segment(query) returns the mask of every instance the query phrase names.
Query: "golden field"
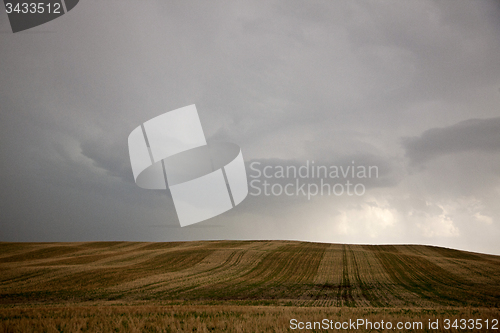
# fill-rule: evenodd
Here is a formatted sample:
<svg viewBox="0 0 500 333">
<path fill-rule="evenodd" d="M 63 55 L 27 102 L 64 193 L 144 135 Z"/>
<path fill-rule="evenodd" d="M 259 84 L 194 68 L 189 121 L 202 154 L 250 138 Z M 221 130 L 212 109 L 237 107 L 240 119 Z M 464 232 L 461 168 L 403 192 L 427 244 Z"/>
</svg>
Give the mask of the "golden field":
<svg viewBox="0 0 500 333">
<path fill-rule="evenodd" d="M 197 242 L 148 243 L 122 242 L 58 243 L 0 243 L 0 332 L 44 331 L 51 332 L 176 332 L 180 331 L 199 332 L 289 332 L 292 317 L 302 322 L 328 320 L 341 321 L 363 318 L 373 321 L 422 321 L 425 329 L 407 329 L 403 331 L 425 331 L 429 320 L 462 319 L 500 320 L 500 257 L 436 247 L 412 245 L 382 246 L 345 245 L 286 241 L 202 241 Z M 471 331 L 500 331 L 482 327 Z M 431 331 L 448 331 L 441 325 L 440 329 Z"/>
</svg>

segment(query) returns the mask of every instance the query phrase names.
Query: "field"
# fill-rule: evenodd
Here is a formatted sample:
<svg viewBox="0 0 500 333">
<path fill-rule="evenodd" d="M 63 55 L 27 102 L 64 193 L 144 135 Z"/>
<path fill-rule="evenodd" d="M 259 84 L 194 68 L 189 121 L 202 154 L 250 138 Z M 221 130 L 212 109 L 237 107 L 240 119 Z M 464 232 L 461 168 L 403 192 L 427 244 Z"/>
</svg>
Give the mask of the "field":
<svg viewBox="0 0 500 333">
<path fill-rule="evenodd" d="M 84 331 L 173 332 L 182 331 L 213 332 L 224 331 L 233 332 L 290 331 L 290 320 L 295 317 L 299 322 L 320 321 L 325 318 L 336 321 L 363 318 L 373 321 L 422 321 L 424 332 L 429 320 L 440 319 L 439 330 L 444 332 L 443 319 L 463 319 L 500 320 L 500 257 L 436 247 L 412 245 L 382 246 L 329 244 L 285 241 L 204 241 L 165 243 L 99 242 L 85 243 L 0 243 L 0 332 L 32 331 L 65 332 Z M 486 329 L 484 322 L 481 328 L 473 331 L 500 331 L 500 323 L 497 330 Z"/>
</svg>

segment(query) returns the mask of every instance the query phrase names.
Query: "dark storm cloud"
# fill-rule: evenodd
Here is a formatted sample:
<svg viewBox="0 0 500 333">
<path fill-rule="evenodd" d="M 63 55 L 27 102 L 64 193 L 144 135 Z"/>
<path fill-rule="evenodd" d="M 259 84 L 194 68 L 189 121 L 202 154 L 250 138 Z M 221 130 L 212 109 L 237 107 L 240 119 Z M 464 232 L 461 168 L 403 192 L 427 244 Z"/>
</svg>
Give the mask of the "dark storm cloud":
<svg viewBox="0 0 500 333">
<path fill-rule="evenodd" d="M 122 181 L 134 184 L 134 179 L 131 170 L 129 160 L 125 158 L 129 154 L 127 145 L 122 140 L 113 142 L 109 142 L 101 137 L 99 138 L 95 138 L 82 142 L 80 146 L 82 154 L 92 160 L 95 166 L 104 170 L 111 176 L 119 177 Z"/>
<path fill-rule="evenodd" d="M 403 143 L 407 156 L 412 164 L 419 164 L 438 157 L 450 154 L 470 151 L 492 153 L 496 153 L 500 152 L 500 117 L 488 119 L 472 119 L 461 122 L 455 125 L 443 128 L 436 128 L 427 130 L 418 137 L 404 138 Z"/>
<path fill-rule="evenodd" d="M 0 12 L 0 160 L 2 190 L 0 240 L 172 240 L 237 238 L 254 239 L 284 238 L 344 242 L 420 242 L 498 252 L 499 195 L 498 114 L 500 78 L 499 5 L 494 1 L 387 1 L 383 2 L 343 1 L 332 3 L 320 1 L 226 2 L 97 1 L 85 0 L 66 15 L 33 30 L 54 32 L 9 34 L 6 12 Z M 142 190 L 133 183 L 126 137 L 138 125 L 162 113 L 196 103 L 207 141 L 230 141 L 240 145 L 247 165 L 256 160 L 271 165 L 303 165 L 307 160 L 326 165 L 370 164 L 379 166 L 379 178 L 366 180 L 367 195 L 357 198 L 249 197 L 236 208 L 199 225 L 222 225 L 216 228 L 159 228 L 154 226 L 178 224 L 173 202 L 164 192 Z M 416 173 L 413 167 L 425 163 Z"/>
</svg>

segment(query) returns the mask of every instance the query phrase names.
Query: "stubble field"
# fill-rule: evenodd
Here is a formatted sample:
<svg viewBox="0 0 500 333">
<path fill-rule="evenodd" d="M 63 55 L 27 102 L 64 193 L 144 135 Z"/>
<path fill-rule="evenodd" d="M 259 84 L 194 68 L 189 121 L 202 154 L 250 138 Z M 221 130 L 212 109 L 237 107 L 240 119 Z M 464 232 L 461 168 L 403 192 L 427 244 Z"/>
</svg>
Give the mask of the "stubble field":
<svg viewBox="0 0 500 333">
<path fill-rule="evenodd" d="M 388 246 L 369 246 L 280 241 L 204 241 L 165 243 L 99 242 L 85 243 L 0 243 L 0 332 L 34 331 L 61 332 L 93 331 L 158 332 L 194 331 L 199 332 L 239 332 L 292 331 L 290 321 L 295 318 L 299 322 L 329 320 L 342 322 L 362 318 L 375 321 L 423 322 L 423 330 L 411 328 L 403 331 L 425 331 L 429 321 L 441 320 L 439 331 L 446 331 L 443 324 L 444 319 L 478 319 L 482 322 L 500 319 L 500 257 L 427 246 L 408 245 Z M 472 331 L 496 331 L 482 325 Z"/>
</svg>

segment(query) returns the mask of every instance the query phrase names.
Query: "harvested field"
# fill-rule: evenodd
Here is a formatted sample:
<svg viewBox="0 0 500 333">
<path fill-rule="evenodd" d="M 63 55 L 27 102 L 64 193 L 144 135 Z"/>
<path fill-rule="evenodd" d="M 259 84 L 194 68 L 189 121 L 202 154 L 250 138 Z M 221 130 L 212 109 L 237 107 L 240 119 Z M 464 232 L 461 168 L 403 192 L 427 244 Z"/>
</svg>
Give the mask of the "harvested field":
<svg viewBox="0 0 500 333">
<path fill-rule="evenodd" d="M 444 327 L 446 319 L 450 320 L 450 327 L 456 319 L 459 325 L 462 318 L 473 318 L 481 322 L 482 328 L 473 330 L 475 332 L 494 332 L 492 318 L 498 318 L 498 311 L 494 309 L 473 309 L 467 308 L 459 309 L 449 308 L 435 309 L 357 308 L 311 307 L 241 306 L 213 305 L 174 305 L 160 306 L 141 305 L 123 306 L 97 305 L 95 306 L 39 306 L 27 308 L 15 308 L 3 309 L 0 313 L 0 332 L 157 332 L 282 332 L 305 331 L 295 329 L 290 320 L 305 323 L 319 323 L 315 332 L 326 331 L 318 329 L 325 319 L 334 327 L 329 331 L 361 332 L 370 330 L 369 321 L 373 327 L 382 323 L 385 329 L 374 329 L 370 331 L 386 332 L 451 332 Z M 335 325 L 348 326 L 349 322 L 357 322 L 358 318 L 366 321 L 354 329 L 335 330 Z M 439 319 L 438 329 L 428 329 L 429 321 L 434 322 Z M 389 321 L 393 329 L 387 329 Z M 489 329 L 485 328 L 488 320 Z M 398 325 L 404 329 L 397 329 Z"/>
<path fill-rule="evenodd" d="M 474 314 L 474 318 L 500 318 L 500 257 L 429 246 L 405 245 L 391 246 L 326 244 L 288 241 L 203 241 L 199 242 L 157 243 L 112 242 L 92 243 L 0 243 L 0 332 L 10 332 L 22 327 L 41 325 L 39 330 L 58 331 L 143 331 L 150 325 L 155 333 L 160 326 L 173 332 L 195 328 L 199 331 L 245 331 L 240 325 L 259 318 L 250 331 L 266 331 L 275 324 L 287 332 L 289 320 L 294 316 L 310 319 L 338 316 L 347 319 L 362 315 L 377 318 L 440 318 Z"/>
</svg>

